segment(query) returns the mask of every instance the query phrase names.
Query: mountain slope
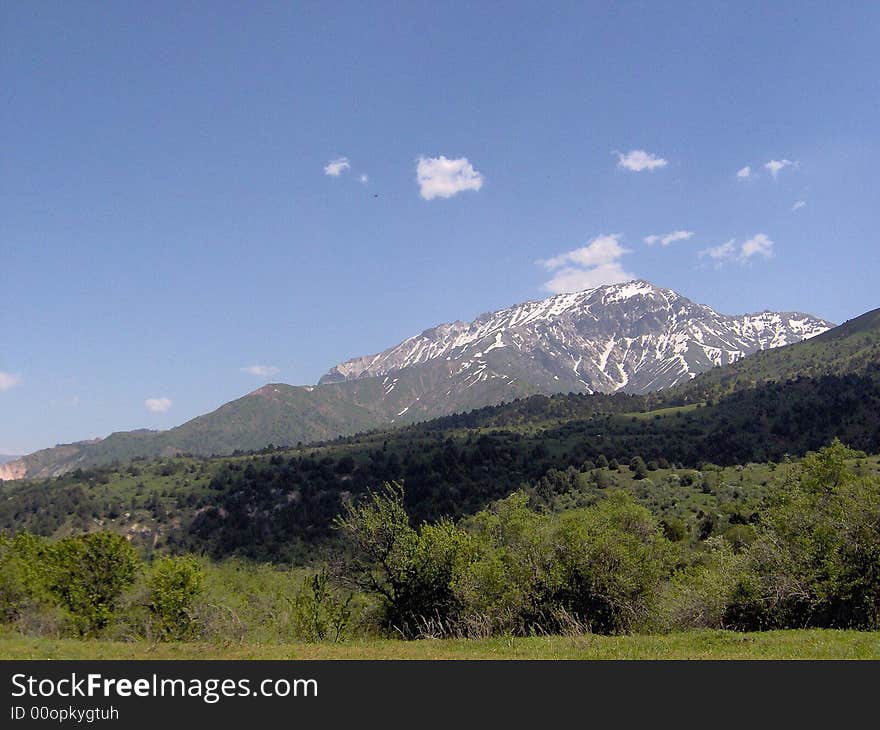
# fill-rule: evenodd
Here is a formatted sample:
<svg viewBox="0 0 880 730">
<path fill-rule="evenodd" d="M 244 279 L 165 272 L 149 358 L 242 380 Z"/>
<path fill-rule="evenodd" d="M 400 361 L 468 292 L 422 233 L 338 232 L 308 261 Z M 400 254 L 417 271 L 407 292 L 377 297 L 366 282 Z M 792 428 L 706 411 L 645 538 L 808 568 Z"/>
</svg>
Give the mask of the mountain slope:
<svg viewBox="0 0 880 730">
<path fill-rule="evenodd" d="M 787 347 L 759 352 L 728 367 L 707 371 L 690 383 L 668 391 L 665 395 L 667 400 L 683 403 L 700 402 L 769 382 L 850 374 L 863 374 L 880 360 L 880 309 L 875 309 L 810 339 Z"/>
<path fill-rule="evenodd" d="M 515 402 L 490 406 L 464 413 L 437 418 L 420 427 L 431 430 L 462 428 L 504 428 L 528 425 L 536 426 L 589 418 L 599 413 L 616 413 L 677 409 L 681 406 L 724 400 L 722 411 L 729 408 L 731 403 L 741 403 L 748 399 L 765 397 L 767 393 L 780 391 L 790 381 L 809 384 L 805 388 L 849 387 L 853 382 L 880 383 L 880 308 L 859 316 L 809 340 L 757 353 L 726 366 L 712 369 L 679 386 L 626 400 L 619 394 L 612 396 L 591 396 L 559 394 L 552 397 L 536 396 Z M 827 396 L 825 401 L 834 401 L 836 397 Z"/>
<path fill-rule="evenodd" d="M 0 465 L 0 480 L 54 477 L 73 470 L 139 458 L 150 458 L 187 453 L 207 456 L 262 449 L 269 445 L 293 445 L 324 440 L 391 424 L 410 423 L 437 415 L 426 404 L 441 402 L 449 409 L 440 412 L 457 412 L 532 395 L 542 391 L 524 382 L 514 383 L 512 388 L 505 381 L 495 380 L 454 396 L 448 394 L 449 368 L 441 362 L 409 369 L 395 377 L 377 377 L 320 386 L 293 386 L 280 383 L 268 384 L 207 414 L 165 431 L 140 430 L 114 433 L 105 438 L 60 445 Z"/>
<path fill-rule="evenodd" d="M 323 440 L 383 426 L 407 424 L 539 394 L 568 393 L 646 393 L 686 382 L 702 371 L 735 362 L 752 353 L 812 337 L 832 327 L 831 323 L 802 313 L 762 313 L 731 317 L 644 281 L 632 281 L 526 303 L 480 316 L 471 323 L 455 322 L 434 327 L 376 355 L 352 359 L 331 369 L 315 387 L 270 384 L 166 432 L 139 431 L 115 433 L 102 440 L 75 443 L 44 450 L 0 466 L 0 479 L 46 477 L 75 469 L 135 458 L 187 453 L 206 455 Z"/>
</svg>

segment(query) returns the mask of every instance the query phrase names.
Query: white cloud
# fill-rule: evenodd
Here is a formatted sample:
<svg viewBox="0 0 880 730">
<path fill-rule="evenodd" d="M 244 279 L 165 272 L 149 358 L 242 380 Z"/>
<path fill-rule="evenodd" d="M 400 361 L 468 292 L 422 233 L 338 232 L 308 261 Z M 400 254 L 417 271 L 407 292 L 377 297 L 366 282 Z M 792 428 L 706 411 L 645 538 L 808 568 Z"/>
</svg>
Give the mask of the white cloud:
<svg viewBox="0 0 880 730">
<path fill-rule="evenodd" d="M 792 205 L 791 210 L 793 212 L 801 209 L 807 206 L 806 201 L 802 200 L 798 200 Z"/>
<path fill-rule="evenodd" d="M 482 174 L 475 170 L 467 158 L 449 159 L 442 155 L 437 158 L 431 158 L 419 157 L 417 164 L 417 181 L 420 187 L 420 194 L 423 199 L 430 200 L 437 197 L 448 198 L 467 190 L 479 191 L 483 184 Z"/>
<path fill-rule="evenodd" d="M 553 272 L 552 278 L 543 285 L 544 289 L 553 293 L 573 292 L 596 287 L 605 284 L 619 283 L 636 278 L 633 274 L 626 272 L 618 259 L 630 251 L 620 246 L 620 234 L 598 236 L 582 247 L 539 262 L 549 271 Z"/>
<path fill-rule="evenodd" d="M 172 400 L 166 397 L 161 397 L 159 398 L 149 398 L 145 400 L 145 405 L 150 412 L 157 413 L 163 413 L 169 410 L 172 405 Z"/>
<path fill-rule="evenodd" d="M 269 377 L 278 373 L 279 372 L 279 368 L 269 365 L 253 365 L 241 368 L 242 371 L 258 377 Z"/>
<path fill-rule="evenodd" d="M 731 239 L 721 245 L 701 250 L 698 254 L 699 258 L 708 258 L 714 261 L 716 268 L 720 268 L 726 261 L 736 261 L 743 264 L 755 256 L 766 258 L 772 258 L 774 242 L 765 234 L 759 233 L 737 246 L 735 239 Z"/>
<path fill-rule="evenodd" d="M 637 277 L 625 271 L 618 262 L 612 264 L 606 264 L 590 269 L 565 268 L 555 272 L 552 278 L 543 285 L 543 289 L 555 294 L 580 291 L 594 288 L 604 285 L 629 281 Z"/>
<path fill-rule="evenodd" d="M 323 168 L 326 176 L 338 177 L 344 171 L 350 169 L 350 163 L 348 157 L 340 157 L 331 161 Z"/>
<path fill-rule="evenodd" d="M 774 243 L 766 234 L 758 233 L 753 237 L 744 242 L 741 247 L 740 257 L 743 261 L 751 258 L 756 255 L 762 256 L 764 258 L 771 258 L 773 255 L 773 249 Z"/>
<path fill-rule="evenodd" d="M 797 167 L 799 163 L 795 161 L 795 163 L 787 159 L 777 160 L 773 159 L 764 164 L 764 168 L 769 171 L 774 179 L 778 176 L 779 172 L 784 169 L 791 166 Z"/>
<path fill-rule="evenodd" d="M 539 262 L 549 270 L 555 269 L 572 264 L 585 267 L 598 266 L 614 262 L 624 254 L 630 252 L 619 244 L 620 234 L 599 235 L 584 246 Z"/>
<path fill-rule="evenodd" d="M 651 234 L 643 239 L 646 244 L 651 245 L 658 242 L 664 247 L 678 241 L 690 239 L 694 234 L 694 232 L 685 230 L 679 230 L 664 234 Z"/>
<path fill-rule="evenodd" d="M 0 371 L 0 392 L 8 390 L 20 384 L 21 380 L 20 376 Z"/>
<path fill-rule="evenodd" d="M 632 150 L 625 154 L 617 152 L 618 158 L 618 167 L 637 172 L 645 170 L 653 171 L 652 170 L 665 167 L 668 163 L 665 159 L 656 156 L 643 150 Z"/>
<path fill-rule="evenodd" d="M 716 261 L 716 265 L 720 265 L 721 262 L 734 257 L 736 252 L 735 240 L 732 239 L 719 246 L 709 248 L 702 250 L 698 254 L 700 258 L 708 257 Z"/>
<path fill-rule="evenodd" d="M 749 180 L 752 176 L 752 170 L 750 166 L 745 166 L 737 171 L 736 176 L 739 180 Z"/>
<path fill-rule="evenodd" d="M 364 173 L 359 176 L 359 181 L 364 184 L 366 184 L 369 182 L 369 178 L 367 174 Z"/>
</svg>

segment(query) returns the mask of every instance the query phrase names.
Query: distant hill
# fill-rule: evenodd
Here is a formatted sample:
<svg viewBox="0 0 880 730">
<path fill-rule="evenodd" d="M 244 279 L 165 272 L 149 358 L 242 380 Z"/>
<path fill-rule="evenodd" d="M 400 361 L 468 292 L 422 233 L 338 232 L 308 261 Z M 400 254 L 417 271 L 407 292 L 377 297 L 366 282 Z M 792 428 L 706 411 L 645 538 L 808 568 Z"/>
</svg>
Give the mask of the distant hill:
<svg viewBox="0 0 880 730">
<path fill-rule="evenodd" d="M 671 290 L 656 287 L 642 280 L 531 301 L 479 317 L 471 323 L 455 322 L 434 327 L 379 354 L 355 358 L 332 368 L 316 386 L 268 385 L 168 431 L 118 432 L 100 440 L 61 445 L 0 466 L 0 479 L 47 477 L 75 469 L 131 459 L 185 453 L 212 455 L 319 441 L 372 429 L 409 424 L 536 395 L 561 393 L 642 394 L 684 383 L 708 369 L 733 363 L 759 350 L 779 347 L 824 333 L 833 324 L 810 315 L 792 312 L 724 316 Z"/>
<path fill-rule="evenodd" d="M 21 455 L 0 454 L 0 464 L 2 464 L 22 458 Z"/>
</svg>

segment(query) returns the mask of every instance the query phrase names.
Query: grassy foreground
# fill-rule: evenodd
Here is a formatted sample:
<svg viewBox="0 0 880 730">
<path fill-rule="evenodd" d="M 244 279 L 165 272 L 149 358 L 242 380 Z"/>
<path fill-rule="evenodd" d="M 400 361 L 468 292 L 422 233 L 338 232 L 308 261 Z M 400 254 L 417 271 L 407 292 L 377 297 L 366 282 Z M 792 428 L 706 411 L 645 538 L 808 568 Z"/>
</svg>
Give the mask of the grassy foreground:
<svg viewBox="0 0 880 730">
<path fill-rule="evenodd" d="M 880 632 L 817 630 L 788 630 L 759 633 L 740 633 L 721 631 L 699 631 L 657 635 L 502 638 L 479 640 L 432 640 L 410 641 L 372 639 L 333 644 L 291 644 L 279 645 L 231 643 L 227 645 L 194 643 L 158 644 L 63 639 L 59 640 L 18 637 L 0 637 L 0 659 L 392 659 L 427 660 L 478 659 L 864 659 L 880 659 Z"/>
</svg>

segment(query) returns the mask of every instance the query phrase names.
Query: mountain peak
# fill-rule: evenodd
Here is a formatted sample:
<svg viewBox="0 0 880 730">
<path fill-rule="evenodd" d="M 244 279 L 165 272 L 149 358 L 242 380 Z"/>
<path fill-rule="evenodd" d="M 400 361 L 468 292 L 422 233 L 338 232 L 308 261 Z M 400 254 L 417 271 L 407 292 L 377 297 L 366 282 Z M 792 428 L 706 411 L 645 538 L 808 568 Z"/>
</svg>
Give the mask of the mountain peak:
<svg viewBox="0 0 880 730">
<path fill-rule="evenodd" d="M 345 361 L 321 377 L 320 384 L 383 376 L 431 363 L 445 363 L 452 373 L 449 378 L 464 377 L 472 381 L 466 388 L 490 378 L 528 381 L 542 391 L 625 392 L 642 393 L 680 383 L 711 367 L 730 363 L 758 350 L 784 345 L 817 335 L 834 325 L 829 322 L 797 312 L 768 312 L 730 317 L 695 303 L 673 290 L 661 288 L 642 278 L 526 302 L 479 316 L 470 323 L 458 321 L 434 326 L 382 352 Z"/>
</svg>

